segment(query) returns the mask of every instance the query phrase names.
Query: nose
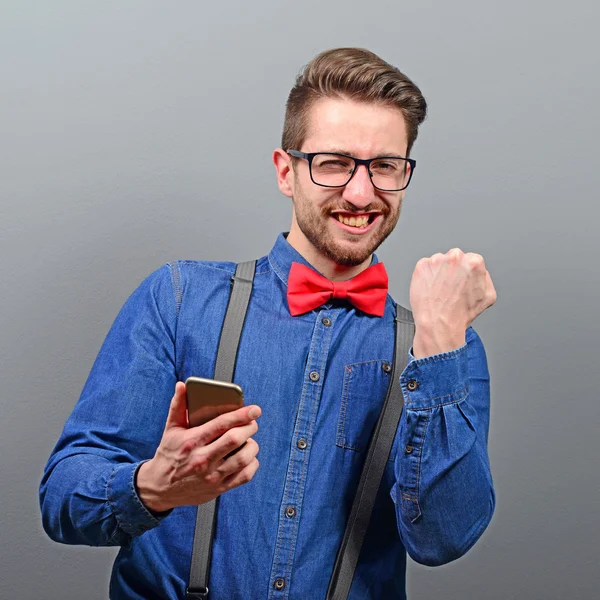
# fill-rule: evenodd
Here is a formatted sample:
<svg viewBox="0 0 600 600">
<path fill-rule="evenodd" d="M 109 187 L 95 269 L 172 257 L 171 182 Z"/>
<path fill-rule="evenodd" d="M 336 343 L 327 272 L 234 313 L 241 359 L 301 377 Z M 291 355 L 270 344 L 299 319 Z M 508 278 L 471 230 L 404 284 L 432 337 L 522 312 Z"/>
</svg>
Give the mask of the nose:
<svg viewBox="0 0 600 600">
<path fill-rule="evenodd" d="M 366 165 L 359 165 L 353 175 L 351 179 L 344 189 L 342 196 L 345 200 L 354 205 L 356 208 L 361 209 L 373 202 L 374 198 L 374 188 L 371 182 Z"/>
</svg>

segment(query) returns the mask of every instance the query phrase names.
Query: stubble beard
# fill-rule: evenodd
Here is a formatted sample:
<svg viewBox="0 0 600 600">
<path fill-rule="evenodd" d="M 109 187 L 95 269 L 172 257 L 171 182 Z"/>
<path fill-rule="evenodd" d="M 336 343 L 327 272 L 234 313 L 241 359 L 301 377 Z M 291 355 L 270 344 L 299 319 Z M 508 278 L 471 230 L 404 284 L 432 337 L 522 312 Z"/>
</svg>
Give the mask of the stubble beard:
<svg viewBox="0 0 600 600">
<path fill-rule="evenodd" d="M 296 193 L 294 198 L 295 216 L 299 228 L 306 238 L 318 251 L 337 264 L 348 267 L 352 267 L 360 265 L 368 259 L 393 231 L 399 219 L 401 208 L 401 201 L 395 211 L 387 204 L 381 203 L 373 204 L 367 207 L 362 212 L 373 210 L 381 212 L 380 221 L 372 232 L 360 237 L 347 234 L 340 230 L 343 235 L 347 235 L 348 240 L 354 239 L 354 247 L 339 244 L 328 229 L 331 212 L 335 210 L 341 210 L 349 212 L 356 212 L 353 208 L 342 201 L 333 200 L 317 210 L 313 208 L 310 200 L 303 195 L 299 185 L 296 185 Z"/>
</svg>

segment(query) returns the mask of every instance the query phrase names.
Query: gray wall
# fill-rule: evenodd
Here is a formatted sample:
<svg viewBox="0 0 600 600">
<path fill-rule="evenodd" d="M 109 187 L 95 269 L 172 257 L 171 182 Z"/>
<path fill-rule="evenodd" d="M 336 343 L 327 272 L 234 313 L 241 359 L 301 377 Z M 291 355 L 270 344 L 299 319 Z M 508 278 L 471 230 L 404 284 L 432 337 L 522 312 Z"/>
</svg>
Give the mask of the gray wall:
<svg viewBox="0 0 600 600">
<path fill-rule="evenodd" d="M 598 201 L 599 77 L 598 4 L 581 0 L 566 2 L 521 1 L 317 2 L 86 2 L 82 1 L 28 2 L 0 3 L 0 106 L 1 340 L 0 369 L 2 416 L 0 420 L 1 524 L 0 598 L 105 599 L 114 550 L 62 546 L 49 541 L 41 531 L 37 490 L 42 468 L 80 392 L 105 335 L 125 299 L 147 274 L 169 259 L 242 260 L 267 254 L 278 232 L 289 227 L 290 203 L 277 190 L 270 154 L 279 143 L 285 99 L 298 69 L 320 50 L 341 45 L 366 46 L 407 72 L 423 89 L 431 109 L 414 152 L 419 164 L 397 230 L 378 253 L 389 266 L 392 294 L 407 305 L 410 276 L 417 259 L 456 246 L 483 254 L 498 290 L 498 303 L 474 323 L 486 345 L 492 377 L 491 462 L 498 500 L 495 519 L 475 548 L 459 561 L 436 569 L 409 564 L 410 599 L 588 599 L 598 597 L 599 481 L 598 317 Z"/>
</svg>

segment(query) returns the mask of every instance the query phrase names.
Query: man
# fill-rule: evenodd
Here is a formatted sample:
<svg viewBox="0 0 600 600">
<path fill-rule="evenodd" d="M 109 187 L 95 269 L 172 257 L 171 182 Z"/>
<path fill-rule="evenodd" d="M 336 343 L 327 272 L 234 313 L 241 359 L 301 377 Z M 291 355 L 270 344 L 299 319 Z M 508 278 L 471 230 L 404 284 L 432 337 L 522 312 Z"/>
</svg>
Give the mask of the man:
<svg viewBox="0 0 600 600">
<path fill-rule="evenodd" d="M 108 334 L 78 402 L 47 465 L 41 487 L 42 522 L 51 538 L 68 544 L 121 545 L 111 578 L 111 598 L 184 598 L 189 572 L 196 506 L 220 496 L 210 574 L 210 600 L 246 598 L 324 598 L 372 431 L 387 391 L 394 348 L 394 303 L 386 294 L 359 308 L 345 298 L 345 283 L 375 272 L 381 287 L 385 274 L 374 252 L 395 227 L 415 164 L 408 156 L 427 108 L 421 92 L 405 75 L 370 52 L 359 49 L 336 49 L 317 56 L 299 77 L 288 99 L 282 146 L 273 155 L 280 190 L 293 201 L 290 234 L 279 236 L 269 255 L 258 260 L 254 285 L 236 362 L 235 381 L 243 388 L 247 405 L 196 428 L 188 428 L 184 382 L 189 375 L 212 378 L 220 332 L 229 297 L 234 264 L 187 261 L 170 262 L 150 275 L 128 299 Z M 410 298 L 416 329 L 408 364 L 400 376 L 405 406 L 355 573 L 349 598 L 405 598 L 406 551 L 419 563 L 437 566 L 460 557 L 477 541 L 492 517 L 495 500 L 487 453 L 489 417 L 489 377 L 483 344 L 469 324 L 497 299 L 482 257 L 456 249 L 418 261 L 411 281 Z M 334 291 L 315 306 L 307 305 L 296 289 L 307 270 Z"/>
</svg>

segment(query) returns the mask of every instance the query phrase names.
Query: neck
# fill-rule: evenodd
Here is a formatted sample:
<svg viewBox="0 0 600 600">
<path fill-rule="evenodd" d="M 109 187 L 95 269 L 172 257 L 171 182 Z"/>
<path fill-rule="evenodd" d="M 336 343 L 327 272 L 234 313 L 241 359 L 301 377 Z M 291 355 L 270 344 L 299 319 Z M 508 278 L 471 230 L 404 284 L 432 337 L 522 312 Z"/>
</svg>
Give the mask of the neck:
<svg viewBox="0 0 600 600">
<path fill-rule="evenodd" d="M 321 273 L 332 282 L 345 281 L 354 277 L 370 266 L 372 259 L 372 255 L 367 258 L 364 262 L 356 266 L 347 266 L 337 263 L 321 253 L 307 240 L 305 236 L 292 229 L 286 238 L 289 244 L 314 268 Z"/>
</svg>

